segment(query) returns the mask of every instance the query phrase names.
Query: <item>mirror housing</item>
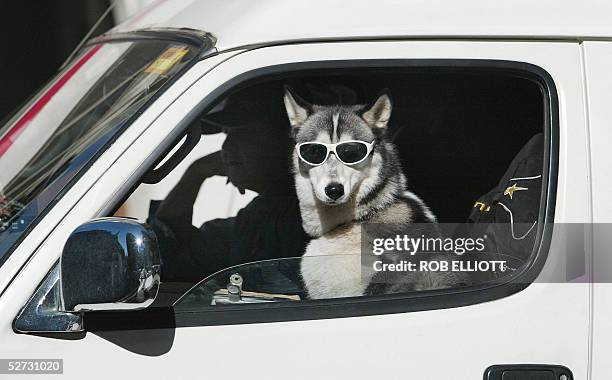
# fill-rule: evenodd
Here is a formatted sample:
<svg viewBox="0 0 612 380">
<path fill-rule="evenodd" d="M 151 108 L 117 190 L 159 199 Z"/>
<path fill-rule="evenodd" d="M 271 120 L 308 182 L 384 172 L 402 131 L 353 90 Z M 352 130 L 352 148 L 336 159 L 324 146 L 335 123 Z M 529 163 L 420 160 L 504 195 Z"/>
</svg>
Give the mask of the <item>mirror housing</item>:
<svg viewBox="0 0 612 380">
<path fill-rule="evenodd" d="M 63 249 L 60 265 L 60 284 L 63 310 L 69 312 L 112 310 L 134 310 L 148 307 L 154 300 L 157 295 L 160 282 L 161 260 L 156 235 L 148 225 L 142 224 L 133 219 L 110 217 L 92 220 L 80 226 L 70 235 Z"/>
</svg>

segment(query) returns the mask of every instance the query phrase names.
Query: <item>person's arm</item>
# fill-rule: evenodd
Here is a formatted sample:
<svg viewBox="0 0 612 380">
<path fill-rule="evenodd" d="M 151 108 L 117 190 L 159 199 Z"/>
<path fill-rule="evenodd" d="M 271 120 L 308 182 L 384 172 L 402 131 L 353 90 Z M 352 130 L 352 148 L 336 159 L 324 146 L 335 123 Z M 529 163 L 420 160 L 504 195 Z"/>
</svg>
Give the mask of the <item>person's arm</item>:
<svg viewBox="0 0 612 380">
<path fill-rule="evenodd" d="M 206 238 L 201 230 L 192 225 L 193 207 L 202 183 L 208 178 L 217 175 L 224 175 L 219 151 L 198 159 L 192 163 L 175 186 L 164 200 L 156 204 L 152 201 L 152 209 L 148 221 L 157 234 L 163 263 L 162 274 L 164 281 L 193 281 L 198 279 L 200 275 L 216 265 L 210 261 L 215 259 L 206 252 Z"/>
<path fill-rule="evenodd" d="M 167 223 L 171 223 L 174 221 L 183 221 L 191 224 L 193 213 L 193 206 L 195 202 L 201 186 L 206 179 L 216 175 L 225 175 L 221 159 L 221 152 L 218 151 L 201 158 L 192 163 L 185 172 L 179 181 L 160 205 L 155 214 L 156 217 Z"/>
</svg>

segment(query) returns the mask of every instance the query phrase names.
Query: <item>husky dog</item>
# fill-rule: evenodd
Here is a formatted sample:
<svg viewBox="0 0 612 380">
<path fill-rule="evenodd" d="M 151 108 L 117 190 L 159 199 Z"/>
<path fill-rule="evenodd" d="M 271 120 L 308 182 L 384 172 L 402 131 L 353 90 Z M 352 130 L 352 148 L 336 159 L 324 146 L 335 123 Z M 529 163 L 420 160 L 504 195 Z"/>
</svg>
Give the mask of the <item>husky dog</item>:
<svg viewBox="0 0 612 380">
<path fill-rule="evenodd" d="M 454 279 L 427 278 L 421 275 L 413 276 L 409 284 L 386 286 L 370 283 L 374 273 L 362 273 L 361 260 L 361 227 L 364 222 L 395 226 L 413 223 L 436 223 L 436 217 L 418 196 L 407 190 L 407 181 L 402 171 L 396 147 L 386 138 L 387 125 L 391 115 L 392 103 L 388 92 L 384 91 L 369 105 L 343 105 L 323 106 L 309 104 L 286 87 L 284 102 L 296 146 L 292 158 L 296 187 L 304 229 L 313 239 L 308 245 L 302 259 L 301 274 L 309 297 L 313 299 L 356 296 L 366 294 L 395 292 L 448 286 Z"/>
</svg>

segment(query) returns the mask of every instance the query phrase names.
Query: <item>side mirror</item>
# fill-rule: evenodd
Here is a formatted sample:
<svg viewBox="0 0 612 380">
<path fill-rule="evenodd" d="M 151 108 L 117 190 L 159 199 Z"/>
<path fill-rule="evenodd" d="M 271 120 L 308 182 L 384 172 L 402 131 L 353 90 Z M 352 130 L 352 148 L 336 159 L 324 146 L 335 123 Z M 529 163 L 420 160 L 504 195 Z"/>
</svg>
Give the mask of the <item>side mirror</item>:
<svg viewBox="0 0 612 380">
<path fill-rule="evenodd" d="M 62 252 L 60 267 L 60 285 L 64 311 L 132 310 L 145 308 L 151 304 L 157 295 L 160 282 L 160 272 L 161 262 L 156 235 L 151 228 L 132 219 L 110 217 L 92 220 L 78 227 L 69 237 Z"/>
</svg>

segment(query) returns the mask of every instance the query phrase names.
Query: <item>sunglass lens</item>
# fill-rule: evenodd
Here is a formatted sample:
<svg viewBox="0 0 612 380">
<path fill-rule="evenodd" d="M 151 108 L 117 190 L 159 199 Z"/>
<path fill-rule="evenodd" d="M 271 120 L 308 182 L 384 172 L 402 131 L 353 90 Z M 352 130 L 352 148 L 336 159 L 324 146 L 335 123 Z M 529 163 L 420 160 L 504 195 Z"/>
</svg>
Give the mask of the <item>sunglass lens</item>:
<svg viewBox="0 0 612 380">
<path fill-rule="evenodd" d="M 327 150 L 326 146 L 320 144 L 312 143 L 307 143 L 309 144 L 304 144 L 300 146 L 300 154 L 303 159 L 307 162 L 311 164 L 317 165 L 323 163 L 327 155 Z"/>
<path fill-rule="evenodd" d="M 340 160 L 348 164 L 355 163 L 361 160 L 366 157 L 367 153 L 367 147 L 365 144 L 357 142 L 348 142 L 346 143 L 341 143 L 336 147 L 336 151 Z"/>
</svg>

